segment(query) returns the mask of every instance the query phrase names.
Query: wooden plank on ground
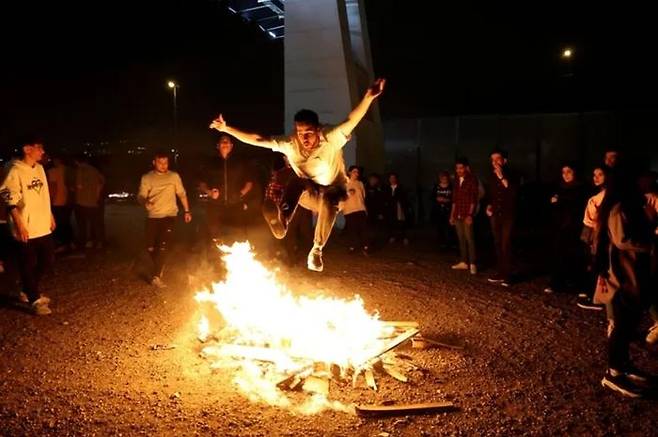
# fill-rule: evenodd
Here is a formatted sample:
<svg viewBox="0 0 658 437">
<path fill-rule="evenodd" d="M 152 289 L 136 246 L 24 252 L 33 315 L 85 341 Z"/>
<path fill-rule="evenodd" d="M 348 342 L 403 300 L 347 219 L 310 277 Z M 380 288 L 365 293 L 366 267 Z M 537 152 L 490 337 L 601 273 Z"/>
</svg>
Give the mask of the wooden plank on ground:
<svg viewBox="0 0 658 437">
<path fill-rule="evenodd" d="M 434 403 L 409 404 L 391 405 L 358 405 L 354 407 L 357 415 L 364 417 L 374 417 L 398 415 L 426 414 L 452 411 L 456 411 L 457 407 L 451 402 L 438 402 Z"/>
<path fill-rule="evenodd" d="M 464 348 L 463 346 L 444 343 L 418 335 L 420 336 L 415 337 L 418 338 L 427 343 L 440 347 L 452 349 L 457 350 L 463 350 Z"/>
</svg>

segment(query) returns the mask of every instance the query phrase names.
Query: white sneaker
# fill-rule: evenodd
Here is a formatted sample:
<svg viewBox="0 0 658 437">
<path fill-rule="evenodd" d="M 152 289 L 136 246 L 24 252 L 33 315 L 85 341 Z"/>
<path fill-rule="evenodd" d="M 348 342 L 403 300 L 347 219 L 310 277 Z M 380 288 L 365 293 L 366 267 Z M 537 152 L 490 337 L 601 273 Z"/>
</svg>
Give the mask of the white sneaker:
<svg viewBox="0 0 658 437">
<path fill-rule="evenodd" d="M 322 272 L 323 270 L 322 250 L 318 248 L 314 248 L 308 253 L 307 264 L 307 268 L 313 271 Z"/>
<path fill-rule="evenodd" d="M 37 315 L 48 315 L 52 313 L 52 312 L 48 306 L 49 300 L 48 298 L 41 297 L 32 303 L 31 307 L 34 314 Z"/>
<path fill-rule="evenodd" d="M 156 276 L 154 276 L 151 281 L 151 285 L 152 285 L 160 289 L 167 288 L 167 285 L 162 281 L 160 277 Z"/>
<path fill-rule="evenodd" d="M 475 275 L 477 274 L 477 268 L 476 264 L 470 264 L 469 266 L 470 274 Z"/>
<path fill-rule="evenodd" d="M 655 322 L 649 329 L 646 339 L 646 342 L 651 345 L 658 343 L 658 322 Z"/>
<path fill-rule="evenodd" d="M 469 265 L 467 263 L 463 262 L 460 262 L 456 264 L 451 266 L 451 269 L 456 270 L 467 270 L 469 269 Z"/>
</svg>

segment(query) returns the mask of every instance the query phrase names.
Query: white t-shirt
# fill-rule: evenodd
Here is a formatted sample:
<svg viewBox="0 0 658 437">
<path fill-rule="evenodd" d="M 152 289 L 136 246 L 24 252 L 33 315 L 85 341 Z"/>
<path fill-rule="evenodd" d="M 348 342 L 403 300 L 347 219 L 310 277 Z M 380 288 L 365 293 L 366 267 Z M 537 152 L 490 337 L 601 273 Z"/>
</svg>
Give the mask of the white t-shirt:
<svg viewBox="0 0 658 437">
<path fill-rule="evenodd" d="M 365 189 L 363 183 L 357 180 L 356 181 L 349 179 L 346 186 L 347 194 L 347 198 L 339 205 L 344 215 L 347 215 L 355 212 L 366 211 L 365 200 Z"/>
<path fill-rule="evenodd" d="M 327 126 L 322 128 L 318 147 L 311 151 L 308 157 L 304 156 L 302 152 L 303 147 L 295 135 L 274 139 L 272 151 L 283 153 L 287 157 L 291 167 L 299 177 L 310 179 L 319 185 L 328 186 L 334 184 L 345 184 L 347 180 L 342 149 L 349 139 L 337 127 Z"/>
<path fill-rule="evenodd" d="M 4 181 L 0 187 L 0 195 L 8 207 L 14 207 L 18 210 L 24 224 L 28 230 L 29 238 L 34 239 L 51 234 L 51 206 L 47 178 L 43 167 L 37 163 L 32 167 L 20 160 L 15 160 L 10 165 Z M 15 225 L 13 234 L 17 235 Z"/>
</svg>

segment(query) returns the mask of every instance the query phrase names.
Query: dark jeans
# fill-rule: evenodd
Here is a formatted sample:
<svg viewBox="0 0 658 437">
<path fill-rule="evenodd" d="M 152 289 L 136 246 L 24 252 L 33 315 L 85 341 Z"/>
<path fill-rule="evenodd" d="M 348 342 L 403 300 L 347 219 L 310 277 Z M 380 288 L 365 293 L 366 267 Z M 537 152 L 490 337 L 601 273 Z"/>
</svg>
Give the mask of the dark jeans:
<svg viewBox="0 0 658 437">
<path fill-rule="evenodd" d="M 53 241 L 50 235 L 40 237 L 28 240 L 26 243 L 18 242 L 19 264 L 20 273 L 23 290 L 27 295 L 31 303 L 39 298 L 40 294 L 40 282 L 44 274 L 50 271 L 53 265 L 54 253 Z"/>
<path fill-rule="evenodd" d="M 153 268 L 150 277 L 158 277 L 162 276 L 167 256 L 168 251 L 171 246 L 176 217 L 165 217 L 163 218 L 147 218 L 145 233 L 145 238 L 146 248 L 153 262 Z"/>
<path fill-rule="evenodd" d="M 469 226 L 462 218 L 454 221 L 459 244 L 460 256 L 460 261 L 470 264 L 476 264 L 476 254 L 473 224 L 472 222 Z"/>
<path fill-rule="evenodd" d="M 18 256 L 18 243 L 12 234 L 9 225 L 3 222 L 0 226 L 0 259 L 3 263 L 5 272 L 1 277 L 4 284 L 11 287 L 15 284 L 17 276 L 18 268 L 16 261 Z M 5 287 L 0 287 L 1 290 Z"/>
<path fill-rule="evenodd" d="M 78 229 L 78 241 L 81 246 L 84 246 L 86 242 L 104 243 L 104 238 L 103 220 L 102 216 L 103 210 L 99 207 L 88 207 L 76 205 L 75 210 L 75 216 Z"/>
<path fill-rule="evenodd" d="M 436 230 L 437 228 L 438 243 L 442 246 L 447 247 L 453 245 L 455 240 L 454 230 L 450 224 L 450 211 L 442 211 L 437 212 L 435 218 Z"/>
<path fill-rule="evenodd" d="M 586 262 L 587 250 L 579 237 L 579 232 L 566 229 L 556 229 L 552 236 L 553 251 L 552 258 L 552 267 L 550 284 L 556 291 L 564 289 L 569 282 L 580 291 L 587 285 L 592 286 L 586 278 Z"/>
<path fill-rule="evenodd" d="M 288 258 L 290 264 L 296 263 L 302 256 L 305 260 L 306 252 L 302 252 L 302 247 L 306 248 L 311 245 L 313 238 L 313 219 L 311 210 L 298 206 L 297 210 L 288 225 L 284 242 Z"/>
<path fill-rule="evenodd" d="M 369 241 L 367 218 L 367 213 L 364 211 L 358 211 L 345 215 L 346 227 L 350 248 L 366 248 L 369 244 L 368 239 Z"/>
<path fill-rule="evenodd" d="M 509 280 L 512 272 L 512 254 L 511 239 L 514 222 L 513 217 L 499 216 L 495 215 L 490 218 L 496 252 L 497 262 L 497 273 L 505 279 Z"/>
<path fill-rule="evenodd" d="M 56 228 L 54 234 L 56 241 L 59 245 L 68 245 L 73 243 L 73 231 L 71 223 L 72 207 L 68 205 L 64 206 L 53 206 L 52 209 L 56 224 Z"/>
<path fill-rule="evenodd" d="M 618 290 L 612 301 L 612 311 L 614 323 L 612 331 L 608 340 L 608 364 L 609 368 L 623 371 L 626 366 L 630 363 L 629 348 L 639 323 L 642 319 L 642 306 L 625 296 L 622 290 Z"/>
<path fill-rule="evenodd" d="M 393 238 L 394 239 L 401 240 L 407 238 L 406 234 L 407 224 L 406 220 L 398 220 L 394 218 L 388 222 L 388 233 L 389 239 Z"/>
<path fill-rule="evenodd" d="M 222 240 L 225 244 L 229 244 L 228 238 L 238 241 L 246 240 L 246 227 L 247 215 L 242 203 L 230 205 L 224 205 L 217 202 L 210 201 L 207 206 L 206 214 L 207 218 L 208 233 L 211 240 Z"/>
</svg>

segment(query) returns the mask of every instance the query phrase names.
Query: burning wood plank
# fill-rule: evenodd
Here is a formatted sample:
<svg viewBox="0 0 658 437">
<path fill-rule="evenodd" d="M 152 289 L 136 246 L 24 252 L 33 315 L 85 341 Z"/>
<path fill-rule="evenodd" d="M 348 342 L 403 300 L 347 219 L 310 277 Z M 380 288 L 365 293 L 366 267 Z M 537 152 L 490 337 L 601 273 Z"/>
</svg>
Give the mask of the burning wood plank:
<svg viewBox="0 0 658 437">
<path fill-rule="evenodd" d="M 358 405 L 354 407 L 357 415 L 364 417 L 374 417 L 398 415 L 424 414 L 429 413 L 435 413 L 453 411 L 458 410 L 452 402 L 438 402 L 436 403 L 408 404 L 394 405 Z"/>
<path fill-rule="evenodd" d="M 312 375 L 305 379 L 305 380 L 301 389 L 307 392 L 316 393 L 326 396 L 328 396 L 329 392 L 329 382 L 327 379 L 321 378 Z"/>
<path fill-rule="evenodd" d="M 383 365 L 383 370 L 388 374 L 395 379 L 405 383 L 408 382 L 408 377 L 403 374 L 396 368 L 394 366 L 388 365 Z"/>
<path fill-rule="evenodd" d="M 370 388 L 375 391 L 377 391 L 377 387 L 372 370 L 368 369 L 367 369 L 364 374 L 366 382 L 369 388 Z"/>
</svg>

